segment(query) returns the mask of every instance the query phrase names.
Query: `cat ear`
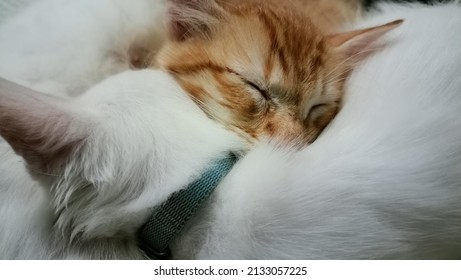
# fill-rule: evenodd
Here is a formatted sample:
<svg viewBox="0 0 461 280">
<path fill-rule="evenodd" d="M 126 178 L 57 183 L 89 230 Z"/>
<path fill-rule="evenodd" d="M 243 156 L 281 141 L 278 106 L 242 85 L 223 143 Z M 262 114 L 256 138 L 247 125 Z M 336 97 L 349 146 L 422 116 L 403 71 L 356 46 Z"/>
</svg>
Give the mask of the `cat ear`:
<svg viewBox="0 0 461 280">
<path fill-rule="evenodd" d="M 64 100 L 37 92 L 0 78 L 0 135 L 9 143 L 16 153 L 23 157 L 31 167 L 42 172 L 50 172 L 54 170 L 68 158 L 82 143 L 88 134 L 89 125 L 83 121 L 78 117 L 77 110 Z"/>
<path fill-rule="evenodd" d="M 222 12 L 222 10 L 214 0 L 169 0 L 168 19 L 167 23 L 170 37 L 176 41 L 183 41 L 195 36 L 206 34 L 211 30 L 211 26 L 218 20 Z"/>
<path fill-rule="evenodd" d="M 377 40 L 381 38 L 383 35 L 399 26 L 403 23 L 403 20 L 397 20 L 383 25 L 370 28 L 352 31 L 329 36 L 327 38 L 327 42 L 332 46 L 338 51 L 344 54 L 348 60 L 354 63 L 358 62 L 365 58 L 375 50 L 373 46 Z"/>
</svg>

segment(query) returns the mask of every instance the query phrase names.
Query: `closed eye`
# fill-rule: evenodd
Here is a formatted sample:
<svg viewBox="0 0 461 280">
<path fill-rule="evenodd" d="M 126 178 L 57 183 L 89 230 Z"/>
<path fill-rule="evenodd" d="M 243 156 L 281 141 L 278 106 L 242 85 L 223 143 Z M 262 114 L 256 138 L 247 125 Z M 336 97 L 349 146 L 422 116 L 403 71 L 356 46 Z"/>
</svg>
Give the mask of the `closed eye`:
<svg viewBox="0 0 461 280">
<path fill-rule="evenodd" d="M 325 112 L 328 108 L 328 104 L 319 104 L 312 106 L 309 110 L 307 114 L 306 119 L 315 119 L 325 113 Z"/>
<path fill-rule="evenodd" d="M 226 68 L 228 72 L 233 74 L 237 76 L 247 85 L 260 93 L 263 98 L 267 100 L 270 100 L 270 96 L 266 90 L 259 86 L 255 83 L 248 80 L 242 75 L 235 71 L 229 68 Z"/>
<path fill-rule="evenodd" d="M 311 107 L 310 111 L 321 110 L 325 108 L 325 107 L 329 105 L 327 104 L 317 104 L 319 105 L 315 105 Z"/>
<path fill-rule="evenodd" d="M 250 81 L 243 79 L 246 84 L 251 87 L 257 91 L 262 95 L 264 99 L 269 100 L 270 98 L 268 92 L 256 84 Z"/>
</svg>

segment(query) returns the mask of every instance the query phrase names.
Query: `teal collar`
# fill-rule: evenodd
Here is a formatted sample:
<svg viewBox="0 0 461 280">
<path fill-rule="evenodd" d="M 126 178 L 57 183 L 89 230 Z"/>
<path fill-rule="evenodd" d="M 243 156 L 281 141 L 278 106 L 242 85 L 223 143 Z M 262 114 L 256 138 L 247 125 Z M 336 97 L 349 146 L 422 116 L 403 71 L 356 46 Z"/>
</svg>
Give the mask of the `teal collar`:
<svg viewBox="0 0 461 280">
<path fill-rule="evenodd" d="M 188 220 L 196 211 L 204 200 L 209 197 L 212 192 L 230 171 L 234 165 L 237 159 L 232 153 L 228 157 L 217 160 L 196 180 L 190 184 L 184 189 L 172 194 L 164 204 L 155 208 L 152 215 L 145 225 L 141 228 L 138 239 L 140 248 L 152 259 L 160 259 L 169 258 L 169 245 L 171 241 L 183 228 Z"/>
</svg>

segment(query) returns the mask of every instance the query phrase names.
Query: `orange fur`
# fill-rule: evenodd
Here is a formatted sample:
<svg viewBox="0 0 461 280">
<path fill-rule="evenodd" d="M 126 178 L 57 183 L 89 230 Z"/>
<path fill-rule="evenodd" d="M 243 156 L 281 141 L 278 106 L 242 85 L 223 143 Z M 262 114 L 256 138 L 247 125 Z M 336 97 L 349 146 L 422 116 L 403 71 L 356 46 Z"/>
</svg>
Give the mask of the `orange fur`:
<svg viewBox="0 0 461 280">
<path fill-rule="evenodd" d="M 362 14 L 362 0 L 286 0 L 301 6 L 308 17 L 325 33 L 334 33 L 342 30 L 345 25 L 349 25 L 355 22 Z"/>
<path fill-rule="evenodd" d="M 332 44 L 337 36 L 327 37 L 318 27 L 314 25 L 296 0 L 288 2 L 255 0 L 245 1 L 223 0 L 195 0 L 185 4 L 180 0 L 175 0 L 177 7 L 173 7 L 173 12 L 172 39 L 158 55 L 155 64 L 171 73 L 182 86 L 210 117 L 242 135 L 250 142 L 266 137 L 292 141 L 303 144 L 312 142 L 334 117 L 339 109 L 344 90 L 344 82 L 352 66 L 346 63 L 349 53 L 337 50 L 337 46 Z"/>
</svg>

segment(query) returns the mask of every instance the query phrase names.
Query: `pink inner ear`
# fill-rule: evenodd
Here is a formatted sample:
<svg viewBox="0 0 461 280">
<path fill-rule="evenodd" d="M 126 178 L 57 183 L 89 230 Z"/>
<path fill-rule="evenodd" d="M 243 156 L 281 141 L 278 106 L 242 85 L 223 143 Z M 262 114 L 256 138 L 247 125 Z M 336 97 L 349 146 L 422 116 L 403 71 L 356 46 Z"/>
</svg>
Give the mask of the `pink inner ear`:
<svg viewBox="0 0 461 280">
<path fill-rule="evenodd" d="M 213 0 L 169 0 L 168 19 L 168 27 L 171 38 L 178 41 L 183 41 L 193 36 L 198 32 L 199 33 L 204 32 L 208 27 L 210 17 L 216 12 Z"/>
<path fill-rule="evenodd" d="M 397 20 L 383 25 L 365 29 L 348 32 L 330 36 L 327 39 L 330 44 L 344 54 L 354 62 L 360 61 L 374 51 L 373 45 L 383 36 L 390 31 L 401 25 L 403 22 L 403 20 Z"/>
<path fill-rule="evenodd" d="M 45 95 L 7 81 L 0 79 L 0 134 L 12 147 L 21 156 L 31 165 L 35 168 L 47 173 L 52 170 L 58 165 L 78 147 L 82 144 L 86 134 L 84 132 L 86 129 L 83 124 L 76 121 L 75 114 L 66 109 L 66 103 L 62 100 Z"/>
</svg>

